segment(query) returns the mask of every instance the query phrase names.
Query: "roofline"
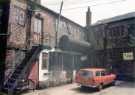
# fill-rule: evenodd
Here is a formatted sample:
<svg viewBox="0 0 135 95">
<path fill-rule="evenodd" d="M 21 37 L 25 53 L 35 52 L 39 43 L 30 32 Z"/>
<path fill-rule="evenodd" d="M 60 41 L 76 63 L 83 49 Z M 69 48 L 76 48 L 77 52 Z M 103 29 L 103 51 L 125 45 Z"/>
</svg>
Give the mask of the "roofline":
<svg viewBox="0 0 135 95">
<path fill-rule="evenodd" d="M 135 18 L 135 12 L 130 12 L 132 13 L 128 13 L 121 15 L 120 15 L 110 18 L 97 21 L 96 23 L 91 26 L 93 26 L 103 24 L 107 24 L 107 23 L 119 21 L 124 20 L 131 18 Z"/>
<path fill-rule="evenodd" d="M 104 68 L 84 68 L 79 70 L 85 70 L 94 71 L 98 71 L 107 70 Z"/>
<path fill-rule="evenodd" d="M 28 3 L 33 4 L 40 8 L 49 12 L 56 16 L 59 16 L 59 13 L 55 12 L 52 10 L 44 6 L 33 1 L 28 1 Z M 82 28 L 86 28 L 77 23 L 61 15 L 62 19 L 63 19 L 67 20 L 76 25 Z"/>
</svg>

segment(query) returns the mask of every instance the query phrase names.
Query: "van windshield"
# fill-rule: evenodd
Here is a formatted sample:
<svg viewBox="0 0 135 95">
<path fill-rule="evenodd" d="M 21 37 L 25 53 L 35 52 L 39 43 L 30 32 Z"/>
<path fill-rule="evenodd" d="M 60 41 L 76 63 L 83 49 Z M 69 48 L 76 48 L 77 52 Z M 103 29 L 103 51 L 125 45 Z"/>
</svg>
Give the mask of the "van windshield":
<svg viewBox="0 0 135 95">
<path fill-rule="evenodd" d="M 80 76 L 85 77 L 87 77 L 88 78 L 93 76 L 93 73 L 90 71 L 82 70 L 79 72 Z"/>
</svg>

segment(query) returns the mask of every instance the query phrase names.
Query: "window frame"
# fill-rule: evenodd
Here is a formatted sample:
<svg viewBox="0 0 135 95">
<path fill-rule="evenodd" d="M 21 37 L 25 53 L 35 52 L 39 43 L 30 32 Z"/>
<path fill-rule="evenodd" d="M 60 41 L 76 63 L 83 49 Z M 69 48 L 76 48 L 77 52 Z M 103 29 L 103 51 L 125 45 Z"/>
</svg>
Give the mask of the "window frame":
<svg viewBox="0 0 135 95">
<path fill-rule="evenodd" d="M 96 71 L 95 74 L 95 76 L 99 77 L 100 75 L 101 77 L 101 71 Z M 98 75 L 96 74 L 99 73 Z"/>
<path fill-rule="evenodd" d="M 33 22 L 34 25 L 32 26 L 34 27 L 33 30 L 34 33 L 42 34 L 43 30 L 43 21 L 44 23 L 43 18 L 39 17 L 40 16 L 35 16 Z M 39 27 L 39 23 L 40 22 L 36 22 L 37 26 L 35 27 L 35 21 L 41 21 L 40 25 L 41 24 L 40 28 L 40 32 L 38 31 L 37 31 Z M 35 32 L 35 28 L 38 28 L 36 30 Z"/>
<path fill-rule="evenodd" d="M 12 7 L 15 9 L 15 21 L 16 21 L 18 25 L 20 25 L 24 27 L 25 26 L 26 16 L 26 11 L 23 9 L 17 6 Z M 23 18 L 21 17 L 22 15 L 23 12 Z"/>
<path fill-rule="evenodd" d="M 44 52 L 44 53 L 42 53 L 42 65 L 41 65 L 41 68 L 42 70 L 48 69 L 48 65 L 49 65 L 49 54 Z M 47 59 L 44 57 L 44 54 L 47 54 Z M 44 64 L 44 62 L 43 62 L 44 60 L 47 62 Z M 45 58 L 45 59 L 44 59 Z M 46 66 L 45 65 L 46 65 Z M 45 66 L 45 67 L 44 67 Z"/>
</svg>

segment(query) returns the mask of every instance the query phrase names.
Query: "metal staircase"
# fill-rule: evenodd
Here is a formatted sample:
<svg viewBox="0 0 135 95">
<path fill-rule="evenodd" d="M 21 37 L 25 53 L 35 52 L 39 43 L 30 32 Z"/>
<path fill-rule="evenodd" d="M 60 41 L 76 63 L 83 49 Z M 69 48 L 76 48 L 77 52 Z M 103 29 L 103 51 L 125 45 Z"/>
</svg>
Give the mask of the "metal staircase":
<svg viewBox="0 0 135 95">
<path fill-rule="evenodd" d="M 20 90 L 21 90 L 21 86 L 23 86 L 22 83 L 23 82 L 26 80 L 27 80 L 28 76 L 30 72 L 30 70 L 32 66 L 33 61 L 36 59 L 42 49 L 42 46 L 33 46 L 31 50 L 28 51 L 24 59 L 18 67 L 17 66 L 15 70 L 9 79 L 7 79 L 7 80 L 4 84 L 4 90 L 9 93 L 10 93 L 10 94 L 15 92 L 15 91 L 19 89 Z"/>
</svg>

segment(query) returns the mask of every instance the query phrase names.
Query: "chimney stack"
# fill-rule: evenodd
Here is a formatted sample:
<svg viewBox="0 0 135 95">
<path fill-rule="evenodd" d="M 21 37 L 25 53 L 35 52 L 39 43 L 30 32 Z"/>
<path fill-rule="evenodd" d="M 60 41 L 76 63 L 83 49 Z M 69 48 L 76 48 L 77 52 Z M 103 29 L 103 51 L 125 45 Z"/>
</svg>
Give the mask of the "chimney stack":
<svg viewBox="0 0 135 95">
<path fill-rule="evenodd" d="M 89 6 L 88 9 L 88 10 L 86 14 L 86 27 L 92 26 L 91 25 L 91 11 Z"/>
</svg>

